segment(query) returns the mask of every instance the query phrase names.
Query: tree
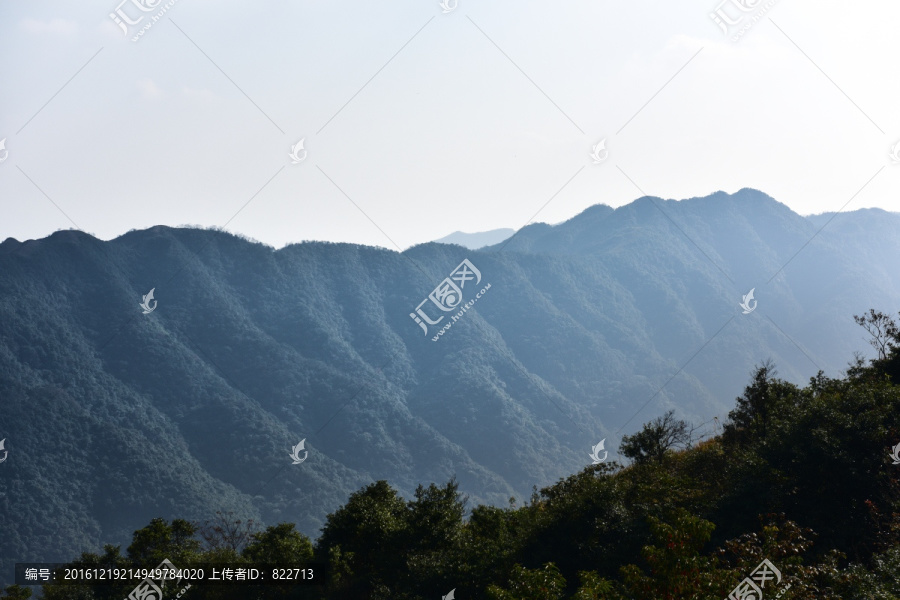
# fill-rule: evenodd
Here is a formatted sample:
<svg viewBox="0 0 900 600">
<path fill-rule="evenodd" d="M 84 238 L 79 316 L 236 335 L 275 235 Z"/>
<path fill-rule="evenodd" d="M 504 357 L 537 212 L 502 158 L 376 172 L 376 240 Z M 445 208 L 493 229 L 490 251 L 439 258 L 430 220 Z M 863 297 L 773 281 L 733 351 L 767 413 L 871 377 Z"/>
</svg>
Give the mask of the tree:
<svg viewBox="0 0 900 600">
<path fill-rule="evenodd" d="M 643 549 L 642 554 L 649 568 L 647 574 L 635 565 L 628 565 L 622 568 L 624 584 L 628 592 L 627 597 L 665 599 L 669 600 L 708 597 L 702 594 L 715 590 L 714 596 L 721 597 L 721 590 L 715 587 L 715 582 L 709 577 L 715 569 L 716 561 L 700 554 L 701 549 L 708 542 L 715 527 L 713 523 L 692 515 L 681 507 L 669 516 L 670 524 L 654 517 L 648 517 L 653 543 Z"/>
<path fill-rule="evenodd" d="M 494 585 L 488 587 L 488 599 L 493 600 L 563 600 L 566 582 L 556 566 L 551 562 L 538 569 L 528 569 L 516 564 L 509 580 L 509 591 Z"/>
<path fill-rule="evenodd" d="M 16 585 L 6 586 L 2 598 L 12 600 L 28 600 L 32 595 L 32 590 L 26 587 Z"/>
<path fill-rule="evenodd" d="M 459 581 L 463 573 L 469 570 L 469 558 L 458 551 L 463 541 L 463 518 L 466 500 L 458 491 L 458 483 L 452 478 L 446 485 L 438 486 L 433 483 L 426 487 L 419 485 L 415 492 L 415 499 L 408 502 L 406 518 L 407 528 L 402 537 L 402 546 L 407 549 L 406 567 L 414 579 L 414 583 L 403 588 L 414 595 L 425 595 L 429 589 L 441 588 Z"/>
<path fill-rule="evenodd" d="M 323 560 L 330 560 L 332 575 L 340 574 L 341 579 L 335 596 L 350 599 L 371 597 L 371 591 L 383 581 L 388 582 L 392 575 L 402 572 L 404 546 L 400 537 L 406 528 L 407 504 L 386 481 L 380 480 L 351 495 L 346 505 L 328 515 L 320 537 L 316 545 L 316 555 Z"/>
<path fill-rule="evenodd" d="M 409 502 L 407 521 L 409 525 L 408 534 L 410 543 L 433 549 L 445 548 L 455 541 L 461 530 L 466 500 L 458 491 L 458 484 L 453 477 L 445 486 L 439 487 L 432 483 L 426 488 L 419 484 L 415 492 L 415 500 Z"/>
<path fill-rule="evenodd" d="M 197 528 L 194 524 L 182 519 L 175 519 L 170 523 L 160 518 L 154 518 L 149 525 L 133 533 L 133 540 L 127 551 L 129 558 L 138 566 L 144 568 L 154 568 L 164 560 L 168 559 L 178 567 L 196 558 L 200 550 L 200 542 L 194 538 Z"/>
<path fill-rule="evenodd" d="M 599 576 L 596 572 L 590 571 L 583 571 L 578 573 L 581 585 L 571 600 L 610 600 L 622 598 L 617 592 L 612 582 Z"/>
<path fill-rule="evenodd" d="M 854 316 L 854 320 L 871 334 L 869 342 L 877 351 L 877 357 L 871 361 L 872 371 L 888 375 L 891 381 L 896 384 L 900 384 L 900 328 L 892 318 L 882 312 L 869 309 L 869 313 L 861 316 Z M 862 371 L 856 370 L 851 372 L 858 375 Z"/>
<path fill-rule="evenodd" d="M 751 383 L 745 387 L 744 394 L 736 399 L 736 408 L 729 412 L 729 421 L 724 426 L 724 437 L 727 442 L 745 441 L 764 438 L 772 422 L 780 415 L 787 415 L 797 407 L 800 401 L 799 390 L 795 385 L 776 379 L 777 372 L 771 360 L 766 360 L 762 365 L 758 366 L 752 374 Z"/>
<path fill-rule="evenodd" d="M 854 315 L 855 322 L 864 328 L 871 336 L 869 342 L 876 350 L 878 354 L 877 360 L 884 360 L 897 349 L 900 342 L 900 329 L 892 318 L 886 314 L 870 308 L 868 314 Z"/>
<path fill-rule="evenodd" d="M 613 463 L 592 465 L 532 495 L 522 508 L 477 506 L 465 522 L 465 503 L 455 481 L 418 487 L 412 500 L 404 499 L 383 480 L 363 487 L 329 517 L 314 550 L 317 558 L 330 564 L 328 586 L 264 586 L 237 592 L 242 597 L 264 600 L 334 599 L 349 600 L 409 600 L 439 596 L 455 588 L 459 598 L 567 600 L 689 600 L 724 598 L 766 558 L 783 574 L 771 597 L 793 598 L 897 600 L 900 596 L 900 466 L 894 463 L 892 449 L 900 440 L 900 388 L 875 365 L 866 368 L 859 360 L 844 379 L 830 379 L 820 372 L 803 388 L 776 378 L 771 362 L 756 368 L 731 414 L 724 435 L 692 446 L 691 429 L 668 412 L 624 440 L 625 452 L 635 462 L 624 469 Z M 71 566 L 155 566 L 164 556 L 180 567 L 197 543 L 185 522 L 156 519 L 136 533 L 127 558 L 111 545 L 104 556 L 83 554 Z M 251 535 L 237 561 L 247 566 L 268 563 L 306 563 L 313 553 L 311 541 L 287 522 Z M 91 585 L 46 585 L 46 600 L 123 600 L 134 586 Z M 236 592 L 227 587 L 195 586 L 185 600 L 229 600 Z M 232 552 L 241 531 L 222 526 L 212 546 Z M 900 342 L 886 360 L 900 360 Z M 199 555 L 197 562 L 207 562 L 213 550 Z"/>
<path fill-rule="evenodd" d="M 236 553 L 240 553 L 254 534 L 256 527 L 253 519 L 243 520 L 234 518 L 234 513 L 217 511 L 214 519 L 205 521 L 202 525 L 195 525 L 200 536 L 204 540 L 207 551 L 226 549 Z"/>
<path fill-rule="evenodd" d="M 641 431 L 631 436 L 623 436 L 620 450 L 623 455 L 641 464 L 648 462 L 652 460 L 658 463 L 662 462 L 667 451 L 676 448 L 688 448 L 693 444 L 693 429 L 686 421 L 674 419 L 674 410 L 670 410 L 663 415 L 644 425 Z"/>
<path fill-rule="evenodd" d="M 275 526 L 268 526 L 265 531 L 252 534 L 251 541 L 243 551 L 242 555 L 249 560 L 257 564 L 267 564 L 290 565 L 313 561 L 313 547 L 309 538 L 296 530 L 294 523 L 282 523 Z"/>
<path fill-rule="evenodd" d="M 309 565 L 313 559 L 313 547 L 309 538 L 297 531 L 293 523 L 282 523 L 267 527 L 265 531 L 252 534 L 250 542 L 243 551 L 242 556 L 256 565 L 268 565 L 301 568 L 312 568 L 313 581 L 317 577 L 325 584 L 325 578 L 315 565 Z M 267 585 L 251 590 L 245 597 L 261 600 L 281 600 L 290 598 L 297 599 L 318 597 L 319 591 L 315 588 L 288 584 L 276 586 Z"/>
</svg>

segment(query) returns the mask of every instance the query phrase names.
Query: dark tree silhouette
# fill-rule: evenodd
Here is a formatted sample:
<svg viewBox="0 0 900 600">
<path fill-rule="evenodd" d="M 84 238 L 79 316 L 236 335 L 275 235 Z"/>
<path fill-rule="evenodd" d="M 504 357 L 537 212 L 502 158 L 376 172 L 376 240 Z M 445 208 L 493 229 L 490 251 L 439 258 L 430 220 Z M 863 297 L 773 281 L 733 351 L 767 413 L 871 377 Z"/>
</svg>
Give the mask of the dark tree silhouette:
<svg viewBox="0 0 900 600">
<path fill-rule="evenodd" d="M 620 450 L 622 454 L 638 463 L 644 463 L 652 460 L 658 463 L 662 462 L 667 451 L 678 448 L 683 449 L 690 447 L 693 442 L 694 429 L 686 421 L 675 419 L 673 409 L 663 415 L 644 425 L 641 431 L 629 436 L 623 436 Z"/>
</svg>

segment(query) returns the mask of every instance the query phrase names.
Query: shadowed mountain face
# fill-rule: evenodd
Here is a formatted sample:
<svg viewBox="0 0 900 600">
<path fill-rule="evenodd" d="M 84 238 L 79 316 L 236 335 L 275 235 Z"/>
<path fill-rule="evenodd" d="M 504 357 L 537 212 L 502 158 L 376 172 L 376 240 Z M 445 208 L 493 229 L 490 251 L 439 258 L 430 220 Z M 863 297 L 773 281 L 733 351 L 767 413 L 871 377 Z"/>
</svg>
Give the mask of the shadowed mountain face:
<svg viewBox="0 0 900 600">
<path fill-rule="evenodd" d="M 268 523 L 292 521 L 314 538 L 325 517 L 365 483 L 384 478 L 408 496 L 419 482 L 444 481 L 454 474 L 474 502 L 503 503 L 589 465 L 591 447 L 605 437 L 612 461 L 620 437 L 671 407 L 696 424 L 725 415 L 755 364 L 772 357 L 784 378 L 802 383 L 820 369 L 837 376 L 855 350 L 864 350 L 863 333 L 851 319 L 871 306 L 893 312 L 900 303 L 900 215 L 873 210 L 805 218 L 756 190 L 676 202 L 646 197 L 615 210 L 599 204 L 560 226 L 531 225 L 497 246 L 479 251 L 431 243 L 402 253 L 345 244 L 308 243 L 275 250 L 219 231 L 157 227 L 104 242 L 72 230 L 24 243 L 9 239 L 0 246 L 0 436 L 9 454 L 0 468 L 0 569 L 7 574 L 13 561 L 60 560 L 107 542 L 121 543 L 153 517 L 204 519 L 221 509 Z M 431 299 L 454 306 L 454 286 L 463 282 L 461 304 L 445 313 Z M 307 459 L 292 465 L 291 448 L 304 438 Z M 738 303 L 753 288 L 756 309 L 745 315 Z M 465 258 L 479 274 L 458 277 Z M 148 314 L 138 305 L 153 288 Z"/>
</svg>

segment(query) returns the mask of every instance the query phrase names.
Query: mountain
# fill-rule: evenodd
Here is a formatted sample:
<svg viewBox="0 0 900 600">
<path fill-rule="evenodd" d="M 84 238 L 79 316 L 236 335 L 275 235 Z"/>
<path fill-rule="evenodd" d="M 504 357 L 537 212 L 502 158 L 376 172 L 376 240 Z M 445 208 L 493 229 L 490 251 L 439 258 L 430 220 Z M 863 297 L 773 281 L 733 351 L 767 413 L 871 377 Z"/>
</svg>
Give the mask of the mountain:
<svg viewBox="0 0 900 600">
<path fill-rule="evenodd" d="M 433 242 L 398 252 L 352 244 L 304 243 L 277 250 L 216 230 L 150 228 L 104 242 L 77 231 L 61 231 L 41 240 L 0 243 L 0 433 L 9 454 L 0 471 L 0 574 L 10 573 L 12 561 L 65 561 L 85 548 L 127 542 L 130 533 L 155 517 L 206 520 L 218 509 L 266 523 L 291 521 L 313 538 L 326 517 L 362 485 L 385 478 L 407 498 L 420 482 L 444 481 L 454 475 L 473 502 L 502 504 L 590 464 L 589 449 L 604 437 L 613 461 L 619 438 L 670 408 L 697 425 L 724 416 L 755 364 L 771 357 L 785 380 L 804 382 L 820 369 L 837 376 L 855 350 L 865 350 L 864 333 L 851 318 L 871 307 L 893 312 L 900 303 L 900 215 L 872 210 L 804 218 L 759 191 L 747 190 L 680 201 L 646 197 L 616 209 L 598 204 L 560 225 L 531 224 L 504 243 L 477 251 Z M 465 312 L 442 312 L 429 297 L 454 305 L 451 273 L 462 287 Z M 303 439 L 309 457 L 292 465 L 290 450 Z M 745 315 L 738 303 L 753 287 L 757 306 Z M 152 288 L 149 313 L 139 305 Z"/>
<path fill-rule="evenodd" d="M 499 244 L 513 235 L 515 230 L 508 228 L 502 228 L 484 232 L 472 233 L 467 233 L 458 231 L 434 241 L 437 243 L 450 244 L 462 246 L 469 249 L 476 250 L 491 245 Z"/>
</svg>

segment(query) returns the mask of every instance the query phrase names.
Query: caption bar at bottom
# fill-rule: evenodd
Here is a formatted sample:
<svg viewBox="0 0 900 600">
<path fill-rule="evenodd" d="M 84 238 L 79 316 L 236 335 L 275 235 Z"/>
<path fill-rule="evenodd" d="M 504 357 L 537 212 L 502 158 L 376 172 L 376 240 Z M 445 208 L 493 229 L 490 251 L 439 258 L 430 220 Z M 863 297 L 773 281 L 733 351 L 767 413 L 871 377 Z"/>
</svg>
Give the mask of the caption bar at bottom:
<svg viewBox="0 0 900 600">
<path fill-rule="evenodd" d="M 149 568 L 105 566 L 81 566 L 59 563 L 15 563 L 15 584 L 22 585 L 68 584 L 73 585 L 132 585 L 145 579 L 168 581 L 176 585 L 190 584 L 227 585 L 320 585 L 327 583 L 327 563 L 307 563 L 288 565 L 239 565 L 203 564 L 179 568 Z"/>
</svg>

